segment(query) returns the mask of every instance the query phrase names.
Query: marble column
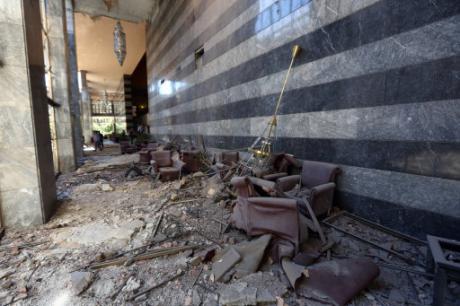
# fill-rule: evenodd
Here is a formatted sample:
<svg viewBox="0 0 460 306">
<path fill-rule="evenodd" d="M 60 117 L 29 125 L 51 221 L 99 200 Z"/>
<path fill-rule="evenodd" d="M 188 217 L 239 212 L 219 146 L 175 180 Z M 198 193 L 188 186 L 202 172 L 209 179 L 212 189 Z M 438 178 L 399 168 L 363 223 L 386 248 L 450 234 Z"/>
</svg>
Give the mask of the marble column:
<svg viewBox="0 0 460 306">
<path fill-rule="evenodd" d="M 75 33 L 75 25 L 73 9 L 73 0 L 65 0 L 65 9 L 67 37 L 66 41 L 68 48 L 69 77 L 70 93 L 70 108 L 73 125 L 72 127 L 76 161 L 77 161 L 77 166 L 81 166 L 83 155 L 83 139 L 81 122 L 80 117 L 81 117 L 80 108 L 80 94 L 78 82 L 78 72 L 76 48 Z"/>
<path fill-rule="evenodd" d="M 10 227 L 12 226 L 25 227 L 44 223 L 52 215 L 55 205 L 56 193 L 49 125 L 44 72 L 43 50 L 39 2 L 34 0 L 17 0 L 13 1 L 0 1 L 0 62 L 0 115 L 0 201 L 2 226 Z"/>
<path fill-rule="evenodd" d="M 48 52 L 51 77 L 50 91 L 51 97 L 61 107 L 54 107 L 54 113 L 56 132 L 56 142 L 59 168 L 58 172 L 65 173 L 75 170 L 77 163 L 78 154 L 74 139 L 74 126 L 76 121 L 73 115 L 74 110 L 72 104 L 70 53 L 69 47 L 67 41 L 68 37 L 67 32 L 67 23 L 65 5 L 64 0 L 45 0 L 44 25 L 47 36 Z"/>
<path fill-rule="evenodd" d="M 86 76 L 87 72 L 83 70 L 79 71 L 80 79 L 80 94 L 81 100 L 80 102 L 81 120 L 82 131 L 84 138 L 85 143 L 88 144 L 91 142 L 92 132 L 92 128 L 91 105 L 91 97 L 87 85 L 87 81 Z"/>
</svg>

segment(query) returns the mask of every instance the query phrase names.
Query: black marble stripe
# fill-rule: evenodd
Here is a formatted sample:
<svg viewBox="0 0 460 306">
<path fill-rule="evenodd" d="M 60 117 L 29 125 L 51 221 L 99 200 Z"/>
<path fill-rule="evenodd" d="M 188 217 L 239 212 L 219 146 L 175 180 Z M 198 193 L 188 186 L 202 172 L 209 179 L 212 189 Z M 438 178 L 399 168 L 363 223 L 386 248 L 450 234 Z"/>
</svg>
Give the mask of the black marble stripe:
<svg viewBox="0 0 460 306">
<path fill-rule="evenodd" d="M 365 218 L 379 223 L 383 225 L 411 235 L 426 241 L 426 234 L 444 237 L 452 239 L 460 240 L 460 219 L 453 217 L 432 212 L 374 199 L 355 194 L 339 191 L 336 194 L 335 202 L 341 207 Z"/>
<path fill-rule="evenodd" d="M 220 42 L 209 50 L 205 50 L 203 58 L 203 66 L 250 37 L 274 24 L 298 9 L 312 2 L 312 0 L 281 0 L 274 3 L 234 32 L 226 39 Z M 235 4 L 236 8 L 233 8 L 227 12 L 216 22 L 218 24 L 210 26 L 207 32 L 196 39 L 202 44 L 208 40 L 240 14 L 252 5 L 255 1 L 244 0 L 248 3 L 244 6 L 242 0 Z M 195 44 L 191 44 L 173 61 L 166 67 L 158 73 L 160 76 L 165 75 L 174 69 L 189 55 L 193 53 L 196 48 Z M 191 62 L 186 66 L 177 71 L 172 78 L 178 80 L 182 79 L 195 71 L 195 63 Z M 221 23 L 220 20 L 225 20 L 225 23 Z"/>
<path fill-rule="evenodd" d="M 356 108 L 423 102 L 428 101 L 460 99 L 460 84 L 457 74 L 460 69 L 460 55 L 443 59 L 366 75 L 298 89 L 285 92 L 279 114 L 290 114 Z M 183 124 L 229 119 L 246 118 L 272 115 L 279 94 L 274 94 L 244 100 L 219 106 L 191 111 L 158 119 L 153 122 L 155 126 Z"/>
<path fill-rule="evenodd" d="M 460 5 L 453 0 L 438 0 L 435 6 L 431 0 L 409 0 L 405 1 L 393 0 L 382 0 L 373 5 L 311 33 L 305 35 L 287 44 L 274 49 L 262 55 L 250 60 L 183 91 L 176 95 L 153 105 L 154 111 L 159 111 L 234 86 L 278 72 L 289 66 L 291 46 L 298 43 L 304 50 L 294 64 L 300 65 L 310 62 L 370 43 L 378 41 L 396 34 L 414 29 L 422 26 L 460 13 Z"/>
<path fill-rule="evenodd" d="M 259 0 L 239 0 L 222 14 L 219 18 L 205 29 L 202 34 L 195 39 L 174 58 L 169 65 L 160 72 L 159 75 L 163 75 L 165 71 L 169 71 L 175 67 L 188 56 L 195 53 L 193 52 L 213 36 L 221 30 L 234 19 L 241 14 Z M 177 37 L 173 37 L 159 54 L 152 59 L 152 63 L 162 59 L 164 56 L 180 38 L 192 25 L 195 20 L 199 18 L 198 16 L 190 21 L 188 17 L 186 22 L 182 25 L 180 30 L 177 33 Z M 192 63 L 188 66 L 194 67 L 194 63 Z"/>
<path fill-rule="evenodd" d="M 322 161 L 351 166 L 391 171 L 456 180 L 460 180 L 460 142 L 451 142 L 391 141 L 354 140 L 346 139 L 320 139 L 298 138 L 278 138 L 275 143 L 275 151 L 288 152 L 301 159 Z M 204 136 L 207 147 L 223 149 L 239 149 L 243 150 L 251 145 L 256 137 L 228 136 Z M 151 132 L 155 133 L 154 127 Z"/>
</svg>

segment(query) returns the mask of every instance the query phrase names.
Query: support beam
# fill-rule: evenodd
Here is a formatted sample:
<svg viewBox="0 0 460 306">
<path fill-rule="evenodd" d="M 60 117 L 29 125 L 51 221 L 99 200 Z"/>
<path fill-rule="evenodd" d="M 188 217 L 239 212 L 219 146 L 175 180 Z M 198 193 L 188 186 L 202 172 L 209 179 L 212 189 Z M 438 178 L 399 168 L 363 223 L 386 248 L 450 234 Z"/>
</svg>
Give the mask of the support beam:
<svg viewBox="0 0 460 306">
<path fill-rule="evenodd" d="M 75 170 L 78 160 L 82 155 L 78 153 L 81 149 L 75 140 L 77 133 L 76 131 L 79 120 L 74 120 L 76 119 L 74 103 L 75 93 L 72 97 L 74 83 L 73 81 L 71 59 L 75 55 L 69 48 L 69 42 L 68 27 L 65 4 L 65 0 L 44 0 L 45 4 L 44 21 L 44 25 L 47 39 L 49 58 L 49 67 L 51 75 L 51 82 L 50 86 L 51 98 L 62 106 L 54 109 L 54 114 L 56 130 L 56 142 L 59 168 L 58 172 L 65 173 Z"/>
<path fill-rule="evenodd" d="M 80 101 L 80 94 L 78 80 L 78 72 L 75 35 L 75 24 L 73 10 L 73 0 L 65 0 L 65 11 L 66 21 L 67 37 L 66 41 L 68 49 L 68 61 L 69 65 L 68 68 L 70 91 L 70 109 L 73 123 L 72 127 L 74 147 L 75 148 L 76 166 L 81 166 L 83 155 L 83 138 L 81 122 Z"/>
<path fill-rule="evenodd" d="M 51 215 L 55 207 L 56 193 L 49 127 L 47 99 L 44 81 L 44 64 L 39 1 L 33 0 L 20 0 L 16 1 L 0 1 L 0 46 L 1 50 L 0 59 L 4 64 L 0 69 L 0 110 L 0 201 L 2 226 L 14 226 L 25 227 L 44 223 Z"/>
<path fill-rule="evenodd" d="M 79 73 L 80 79 L 79 77 L 80 87 L 80 98 L 81 96 L 80 103 L 81 119 L 82 133 L 84 138 L 84 142 L 88 145 L 91 141 L 92 133 L 92 127 L 91 104 L 91 97 L 87 85 L 87 80 L 86 78 L 87 72 L 82 69 Z"/>
</svg>

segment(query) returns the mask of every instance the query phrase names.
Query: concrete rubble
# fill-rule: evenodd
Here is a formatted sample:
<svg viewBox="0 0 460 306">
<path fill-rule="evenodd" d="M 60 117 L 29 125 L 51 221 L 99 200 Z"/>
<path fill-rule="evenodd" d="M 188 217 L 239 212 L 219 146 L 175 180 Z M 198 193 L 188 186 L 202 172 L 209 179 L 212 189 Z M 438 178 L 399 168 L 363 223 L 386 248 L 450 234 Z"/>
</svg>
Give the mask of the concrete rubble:
<svg viewBox="0 0 460 306">
<path fill-rule="evenodd" d="M 134 154 L 119 156 L 97 156 L 76 172 L 59 176 L 58 184 L 61 205 L 50 223 L 33 229 L 7 229 L 0 245 L 0 305 L 197 305 L 323 305 L 307 289 L 308 281 L 316 267 L 348 258 L 367 258 L 380 268 L 380 276 L 351 295 L 349 305 L 408 305 L 431 305 L 433 282 L 420 263 L 425 261 L 426 248 L 388 235 L 346 218 L 339 218 L 333 223 L 399 252 L 415 261 L 416 265 L 409 265 L 402 259 L 324 226 L 325 234 L 332 243 L 326 247 L 315 237 L 311 237 L 311 244 L 301 247 L 301 253 L 292 260 L 304 269 L 302 291 L 294 289 L 280 262 L 274 261 L 267 252 L 274 237 L 270 234 L 252 237 L 228 225 L 235 198 L 228 186 L 217 177 L 201 172 L 182 176 L 181 181 L 161 182 L 145 175 L 128 178 L 124 174 L 138 157 Z M 450 281 L 446 305 L 455 305 L 460 292 L 460 285 Z M 409 272 L 400 268 L 405 266 Z"/>
</svg>

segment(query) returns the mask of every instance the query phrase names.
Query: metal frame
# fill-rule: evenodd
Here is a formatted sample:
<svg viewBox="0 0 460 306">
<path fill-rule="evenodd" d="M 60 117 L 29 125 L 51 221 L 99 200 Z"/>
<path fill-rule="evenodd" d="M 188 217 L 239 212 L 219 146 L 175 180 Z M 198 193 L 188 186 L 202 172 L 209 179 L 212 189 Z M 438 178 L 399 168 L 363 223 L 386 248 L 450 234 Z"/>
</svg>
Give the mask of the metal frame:
<svg viewBox="0 0 460 306">
<path fill-rule="evenodd" d="M 427 235 L 428 245 L 429 247 L 427 251 L 427 272 L 435 272 L 434 281 L 433 306 L 439 306 L 444 305 L 445 295 L 448 279 L 451 278 L 460 279 L 460 263 L 450 261 L 446 258 L 444 250 L 451 249 L 460 252 L 460 241 L 453 240 L 435 236 Z"/>
</svg>

